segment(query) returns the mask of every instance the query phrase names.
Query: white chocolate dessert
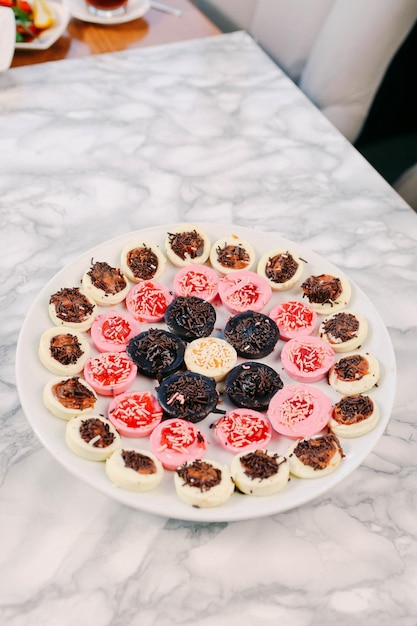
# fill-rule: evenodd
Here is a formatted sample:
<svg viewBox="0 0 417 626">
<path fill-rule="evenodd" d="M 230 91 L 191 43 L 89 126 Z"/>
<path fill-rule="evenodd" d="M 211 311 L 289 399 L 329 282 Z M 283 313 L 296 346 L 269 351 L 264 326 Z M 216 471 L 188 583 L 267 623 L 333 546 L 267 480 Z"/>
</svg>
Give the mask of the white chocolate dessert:
<svg viewBox="0 0 417 626">
<path fill-rule="evenodd" d="M 76 455 L 88 460 L 95 461 L 105 461 L 107 457 L 120 447 L 121 443 L 120 436 L 112 424 L 100 415 L 84 416 L 80 415 L 71 419 L 67 424 L 65 434 L 65 440 L 68 446 Z"/>
<path fill-rule="evenodd" d="M 369 390 L 377 384 L 380 376 L 380 369 L 378 360 L 372 355 L 368 353 L 356 353 L 340 358 L 330 369 L 328 375 L 328 381 L 332 388 L 342 394 L 347 395 L 362 393 Z"/>
<path fill-rule="evenodd" d="M 48 307 L 48 313 L 53 323 L 57 326 L 64 326 L 83 331 L 89 330 L 97 313 L 97 307 L 95 301 L 84 293 L 77 287 L 64 287 L 57 292 L 51 295 Z"/>
<path fill-rule="evenodd" d="M 256 260 L 256 253 L 251 243 L 233 234 L 219 239 L 211 246 L 210 255 L 210 262 L 213 268 L 222 274 L 227 274 L 237 270 L 249 270 L 253 268 Z"/>
<path fill-rule="evenodd" d="M 378 422 L 380 413 L 377 405 L 371 397 L 361 394 L 352 394 L 354 395 L 345 396 L 337 403 L 332 407 L 332 416 L 329 422 L 329 426 L 332 432 L 338 437 L 353 438 L 362 436 L 374 429 Z"/>
<path fill-rule="evenodd" d="M 172 229 L 167 235 L 165 242 L 165 248 L 168 259 L 177 267 L 182 267 L 196 263 L 203 264 L 207 261 L 210 251 L 210 241 L 206 233 L 196 225 L 187 223 L 179 225 Z"/>
<path fill-rule="evenodd" d="M 202 460 L 198 459 L 186 463 L 175 470 L 174 479 L 174 483 L 177 496 L 185 503 L 198 508 L 205 508 L 219 506 L 225 503 L 232 496 L 235 486 L 228 467 L 213 460 Z"/>
<path fill-rule="evenodd" d="M 130 288 L 127 278 L 119 268 L 112 267 L 106 262 L 94 262 L 89 270 L 85 270 L 82 281 L 83 292 L 87 294 L 93 301 L 102 306 L 112 306 L 118 304 L 124 300 Z"/>
<path fill-rule="evenodd" d="M 305 262 L 297 255 L 293 252 L 285 248 L 276 248 L 268 252 L 261 257 L 257 266 L 257 272 L 266 279 L 274 291 L 285 291 L 291 289 L 300 281 L 304 271 Z"/>
<path fill-rule="evenodd" d="M 90 345 L 85 334 L 69 327 L 61 326 L 54 326 L 43 333 L 40 339 L 38 351 L 38 355 L 41 362 L 51 373 L 58 375 L 71 376 L 81 372 L 90 354 Z"/>
<path fill-rule="evenodd" d="M 289 464 L 286 458 L 282 455 L 269 453 L 265 450 L 258 449 L 256 450 L 242 452 L 234 456 L 231 463 L 231 473 L 234 482 L 239 491 L 245 494 L 260 497 L 273 495 L 279 492 L 287 485 L 289 478 Z"/>
<path fill-rule="evenodd" d="M 186 346 L 184 357 L 185 365 L 189 371 L 204 375 L 213 378 L 217 381 L 223 380 L 229 371 L 236 365 L 237 359 L 236 349 L 225 340 L 213 337 L 202 337 L 192 341 Z"/>
<path fill-rule="evenodd" d="M 164 272 L 166 265 L 166 258 L 158 246 L 149 242 L 140 241 L 130 243 L 124 247 L 121 253 L 121 269 L 132 282 L 137 283 L 143 280 L 155 280 Z"/>
<path fill-rule="evenodd" d="M 336 353 L 346 352 L 358 349 L 362 346 L 366 338 L 368 330 L 368 326 L 366 318 L 362 314 L 348 310 L 344 310 L 325 318 L 321 323 L 319 329 L 319 337 L 328 342 Z"/>
<path fill-rule="evenodd" d="M 302 283 L 301 287 L 312 308 L 319 314 L 327 316 L 337 312 L 347 307 L 351 297 L 351 286 L 349 280 L 340 273 L 336 276 L 329 274 L 323 274 L 310 276 Z"/>
<path fill-rule="evenodd" d="M 339 465 L 343 457 L 343 450 L 337 437 L 333 434 L 319 435 L 306 439 L 295 441 L 289 448 L 286 455 L 289 461 L 290 474 L 299 478 L 317 478 L 325 476 L 335 470 Z"/>
<path fill-rule="evenodd" d="M 162 465 L 158 460 L 151 452 L 139 449 L 132 449 L 119 448 L 113 452 L 106 460 L 105 468 L 108 477 L 115 486 L 127 490 L 137 492 L 146 492 L 155 489 L 160 483 L 163 477 L 164 471 Z"/>
<path fill-rule="evenodd" d="M 91 413 L 95 407 L 97 402 L 97 395 L 93 388 L 85 381 L 77 376 L 61 378 L 57 377 L 48 381 L 44 387 L 43 394 L 43 401 L 47 409 L 55 416 L 61 419 L 68 420 L 77 415 L 85 415 Z"/>
</svg>

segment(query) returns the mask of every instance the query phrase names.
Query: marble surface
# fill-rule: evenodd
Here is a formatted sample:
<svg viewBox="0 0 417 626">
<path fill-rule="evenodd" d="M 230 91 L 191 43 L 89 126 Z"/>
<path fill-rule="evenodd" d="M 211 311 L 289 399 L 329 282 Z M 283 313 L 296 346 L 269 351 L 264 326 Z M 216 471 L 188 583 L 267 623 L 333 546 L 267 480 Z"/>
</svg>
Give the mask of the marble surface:
<svg viewBox="0 0 417 626">
<path fill-rule="evenodd" d="M 416 626 L 417 547 L 416 407 L 417 216 L 335 130 L 243 32 L 179 44 L 20 68 L 0 74 L 1 357 L 0 566 L 0 622 L 9 626 L 94 624 L 98 626 L 195 624 L 207 626 L 285 623 L 297 626 L 366 624 Z M 57 271 L 90 247 L 133 229 L 175 222 L 200 221 L 232 223 L 265 231 L 274 230 L 313 249 L 338 265 L 369 295 L 388 328 L 398 361 L 398 388 L 392 418 L 377 445 L 357 470 L 322 497 L 297 509 L 263 519 L 226 523 L 198 524 L 159 517 L 126 508 L 74 478 L 42 447 L 21 409 L 16 387 L 14 363 L 16 342 L 25 315 L 40 289 Z"/>
</svg>

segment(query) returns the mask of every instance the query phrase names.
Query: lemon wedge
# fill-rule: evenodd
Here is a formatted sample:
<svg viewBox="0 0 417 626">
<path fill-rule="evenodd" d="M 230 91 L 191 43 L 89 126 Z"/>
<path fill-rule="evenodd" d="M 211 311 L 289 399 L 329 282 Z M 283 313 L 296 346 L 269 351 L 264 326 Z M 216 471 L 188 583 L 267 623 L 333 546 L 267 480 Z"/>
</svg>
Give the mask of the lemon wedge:
<svg viewBox="0 0 417 626">
<path fill-rule="evenodd" d="M 52 11 L 46 0 L 33 0 L 32 6 L 33 14 L 33 19 L 35 27 L 40 29 L 44 29 L 48 28 L 53 25 L 54 21 L 54 16 Z"/>
</svg>

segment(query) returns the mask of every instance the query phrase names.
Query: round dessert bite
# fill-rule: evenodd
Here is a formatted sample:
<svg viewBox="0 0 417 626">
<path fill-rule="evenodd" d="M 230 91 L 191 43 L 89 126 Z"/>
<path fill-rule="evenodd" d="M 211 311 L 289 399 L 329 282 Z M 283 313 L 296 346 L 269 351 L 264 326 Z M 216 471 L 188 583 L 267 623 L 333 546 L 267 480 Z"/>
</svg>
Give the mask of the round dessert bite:
<svg viewBox="0 0 417 626">
<path fill-rule="evenodd" d="M 93 461 L 105 461 L 107 457 L 120 447 L 121 443 L 121 439 L 115 428 L 106 419 L 99 415 L 85 416 L 77 416 L 73 418 L 67 423 L 65 435 L 65 440 L 69 448 L 77 455 L 85 459 Z"/>
<path fill-rule="evenodd" d="M 191 422 L 196 423 L 202 420 L 215 409 L 219 398 L 215 380 L 211 378 L 192 372 L 178 372 L 162 380 L 157 392 L 157 397 L 165 416 L 172 418 L 180 418 Z"/>
<path fill-rule="evenodd" d="M 104 352 L 88 359 L 84 367 L 84 377 L 91 387 L 100 395 L 107 396 L 111 396 L 125 392 L 132 385 L 137 373 L 137 367 L 125 352 Z"/>
<path fill-rule="evenodd" d="M 212 304 L 200 298 L 193 296 L 177 296 L 167 307 L 164 318 L 169 330 L 184 340 L 189 341 L 202 337 L 208 337 L 213 331 L 216 320 L 216 312 Z"/>
<path fill-rule="evenodd" d="M 52 414 L 61 419 L 68 420 L 77 415 L 84 415 L 92 412 L 97 402 L 97 396 L 93 388 L 86 382 L 78 376 L 73 377 L 55 378 L 48 381 L 44 387 L 43 394 L 43 401 L 46 407 Z"/>
<path fill-rule="evenodd" d="M 108 407 L 108 419 L 122 436 L 129 437 L 147 437 L 160 422 L 163 414 L 162 410 L 156 397 L 150 391 L 131 391 L 116 396 L 110 403 Z"/>
<path fill-rule="evenodd" d="M 71 376 L 82 371 L 84 365 L 90 354 L 90 346 L 85 334 L 69 327 L 61 326 L 56 326 L 47 330 L 42 334 L 39 345 L 38 352 L 39 358 L 42 363 L 51 373 L 59 375 Z"/>
<path fill-rule="evenodd" d="M 126 306 L 128 311 L 136 320 L 150 323 L 162 321 L 167 307 L 173 299 L 173 297 L 168 288 L 156 281 L 148 281 L 147 280 L 139 283 L 131 288 L 126 297 Z"/>
<path fill-rule="evenodd" d="M 254 265 L 256 258 L 255 250 L 249 242 L 233 234 L 219 239 L 212 245 L 210 252 L 210 261 L 213 268 L 223 274 L 227 274 L 239 270 L 250 270 Z"/>
<path fill-rule="evenodd" d="M 326 341 L 314 336 L 300 336 L 300 337 L 289 340 L 284 346 L 281 352 L 281 360 L 285 371 L 290 377 L 299 382 L 316 382 L 324 378 L 332 365 L 333 365 L 335 356 L 332 348 Z"/>
<path fill-rule="evenodd" d="M 54 324 L 58 326 L 62 325 L 82 331 L 88 330 L 91 326 L 97 311 L 97 307 L 95 302 L 77 287 L 71 288 L 63 288 L 50 296 L 48 311 L 51 319 Z"/>
<path fill-rule="evenodd" d="M 232 478 L 238 490 L 244 494 L 261 497 L 273 495 L 279 492 L 288 484 L 289 478 L 289 464 L 287 459 L 283 456 L 276 453 L 270 453 L 266 450 L 260 449 L 256 449 L 248 452 L 244 451 L 234 456 L 231 462 L 231 470 Z"/>
<path fill-rule="evenodd" d="M 370 390 L 378 382 L 380 374 L 379 362 L 374 356 L 368 353 L 361 354 L 357 353 L 343 357 L 330 368 L 328 376 L 328 382 L 335 390 L 345 395 L 360 393 Z"/>
<path fill-rule="evenodd" d="M 367 320 L 362 314 L 345 310 L 324 319 L 320 325 L 319 330 L 319 336 L 330 344 L 334 351 L 338 353 L 345 352 L 358 349 L 363 343 L 367 334 Z"/>
<path fill-rule="evenodd" d="M 305 297 L 308 299 L 311 306 L 319 315 L 330 315 L 343 309 L 348 305 L 351 295 L 351 288 L 350 283 L 347 278 L 341 275 L 335 276 L 328 274 L 323 274 L 308 277 L 301 286 Z"/>
<path fill-rule="evenodd" d="M 353 438 L 361 436 L 371 431 L 377 425 L 379 418 L 379 408 L 369 396 L 360 394 L 353 394 L 355 395 L 345 396 L 337 403 L 333 407 L 329 426 L 332 432 L 339 437 Z"/>
<path fill-rule="evenodd" d="M 277 248 L 264 254 L 258 262 L 257 271 L 260 275 L 266 279 L 274 291 L 284 291 L 293 288 L 301 278 L 304 270 L 304 263 L 299 256 L 285 248 Z"/>
<path fill-rule="evenodd" d="M 270 301 L 272 294 L 271 288 L 265 279 L 253 272 L 245 270 L 237 270 L 232 273 L 226 275 L 219 280 L 218 287 L 220 299 L 227 310 L 233 313 L 239 313 L 251 310 L 254 311 L 259 311 Z"/>
<path fill-rule="evenodd" d="M 203 264 L 207 261 L 210 251 L 210 241 L 206 233 L 200 228 L 192 224 L 182 224 L 172 229 L 167 235 L 165 243 L 166 253 L 168 258 L 175 266 L 182 267 L 192 264 Z"/>
<path fill-rule="evenodd" d="M 131 339 L 127 347 L 127 353 L 136 365 L 140 373 L 146 376 L 160 380 L 181 368 L 184 360 L 185 344 L 180 338 L 168 331 L 156 328 L 152 328 L 143 332 Z"/>
<path fill-rule="evenodd" d="M 122 269 L 128 278 L 133 282 L 137 283 L 143 280 L 155 280 L 164 272 L 166 265 L 166 259 L 159 247 L 151 243 L 141 242 L 133 242 L 126 245 L 121 252 L 121 265 Z"/>
<path fill-rule="evenodd" d="M 272 429 L 269 420 L 262 413 L 249 409 L 241 408 L 230 411 L 220 418 L 214 424 L 214 433 L 220 445 L 226 450 L 234 454 L 239 452 L 252 450 L 258 448 L 262 448 L 267 446 L 272 436 Z"/>
<path fill-rule="evenodd" d="M 262 359 L 273 351 L 279 338 L 279 331 L 277 325 L 271 318 L 259 312 L 251 311 L 233 315 L 227 322 L 224 329 L 224 335 L 227 341 L 235 348 L 238 355 L 250 359 Z"/>
<path fill-rule="evenodd" d="M 331 414 L 331 409 L 332 403 L 331 399 L 318 389 L 307 385 L 287 385 L 277 392 L 270 401 L 267 415 L 275 431 L 282 435 L 292 438 L 300 438 L 309 437 L 318 433 L 328 424 Z"/>
<path fill-rule="evenodd" d="M 177 469 L 174 475 L 174 483 L 177 496 L 185 503 L 198 508 L 205 508 L 219 506 L 225 503 L 232 496 L 235 486 L 228 467 L 213 460 L 202 460 L 198 459 L 186 463 Z"/>
<path fill-rule="evenodd" d="M 290 474 L 300 478 L 317 478 L 322 477 L 334 471 L 340 463 L 344 455 L 341 445 L 337 437 L 333 434 L 325 434 L 306 439 L 295 441 L 288 450 L 286 455 L 289 460 Z"/>
<path fill-rule="evenodd" d="M 219 276 L 213 269 L 207 266 L 198 264 L 185 267 L 179 270 L 174 277 L 173 282 L 174 293 L 178 296 L 193 296 L 204 299 L 209 302 L 213 301 L 217 295 L 218 291 L 218 286 Z"/>
<path fill-rule="evenodd" d="M 125 351 L 130 339 L 140 332 L 140 326 L 137 320 L 127 313 L 115 310 L 104 314 L 99 315 L 95 318 L 91 327 L 91 338 L 95 347 L 101 352 L 120 352 Z"/>
<path fill-rule="evenodd" d="M 145 492 L 153 490 L 161 483 L 164 472 L 162 465 L 158 459 L 151 452 L 139 449 L 132 449 L 120 448 L 107 457 L 105 467 L 107 476 L 116 487 L 136 492 Z"/>
<path fill-rule="evenodd" d="M 88 295 L 98 304 L 105 306 L 112 306 L 122 302 L 125 298 L 130 288 L 127 278 L 119 268 L 112 267 L 106 262 L 94 262 L 89 269 L 85 271 L 82 280 L 83 291 Z"/>
<path fill-rule="evenodd" d="M 287 341 L 301 335 L 309 335 L 313 333 L 315 329 L 317 320 L 317 315 L 310 305 L 297 301 L 288 301 L 279 303 L 270 311 L 269 316 L 274 320 L 278 327 L 281 339 Z"/>
<path fill-rule="evenodd" d="M 266 410 L 274 394 L 283 387 L 283 383 L 278 373 L 273 369 L 267 365 L 259 362 L 252 361 L 243 363 L 234 367 L 225 378 L 225 391 L 233 404 L 241 408 L 247 408 L 261 411 Z"/>
<path fill-rule="evenodd" d="M 206 452 L 207 442 L 200 430 L 193 424 L 187 420 L 173 418 L 162 421 L 152 432 L 150 436 L 150 443 L 151 449 L 154 454 L 160 461 L 165 469 L 174 470 L 189 461 L 203 458 Z"/>
<path fill-rule="evenodd" d="M 237 353 L 233 346 L 223 339 L 212 337 L 204 337 L 195 340 L 189 343 L 186 348 L 184 356 L 185 364 L 188 370 L 212 378 L 216 381 L 223 380 L 229 371 L 236 365 L 237 359 Z"/>
</svg>

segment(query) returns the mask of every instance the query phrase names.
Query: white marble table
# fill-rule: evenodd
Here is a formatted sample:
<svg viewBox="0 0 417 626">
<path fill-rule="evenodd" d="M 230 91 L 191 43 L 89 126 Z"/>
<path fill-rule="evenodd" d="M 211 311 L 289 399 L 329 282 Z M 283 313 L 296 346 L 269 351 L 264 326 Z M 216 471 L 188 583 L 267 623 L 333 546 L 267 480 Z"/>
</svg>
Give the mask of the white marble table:
<svg viewBox="0 0 417 626">
<path fill-rule="evenodd" d="M 224 626 L 283 623 L 295 626 L 346 624 L 416 626 L 417 547 L 416 407 L 417 216 L 342 138 L 244 33 L 236 33 L 186 43 L 13 69 L 0 76 L 1 354 L 0 622 L 9 626 L 62 626 L 92 623 L 96 626 L 193 624 Z M 21 409 L 15 383 L 14 359 L 16 342 L 26 312 L 41 288 L 58 270 L 91 247 L 132 229 L 183 221 L 225 222 L 279 233 L 306 246 L 336 263 L 369 295 L 388 328 L 398 361 L 398 390 L 392 417 L 379 443 L 357 470 L 324 496 L 294 510 L 256 520 L 214 524 L 174 521 L 127 508 L 72 477 L 40 444 Z"/>
</svg>

